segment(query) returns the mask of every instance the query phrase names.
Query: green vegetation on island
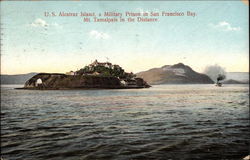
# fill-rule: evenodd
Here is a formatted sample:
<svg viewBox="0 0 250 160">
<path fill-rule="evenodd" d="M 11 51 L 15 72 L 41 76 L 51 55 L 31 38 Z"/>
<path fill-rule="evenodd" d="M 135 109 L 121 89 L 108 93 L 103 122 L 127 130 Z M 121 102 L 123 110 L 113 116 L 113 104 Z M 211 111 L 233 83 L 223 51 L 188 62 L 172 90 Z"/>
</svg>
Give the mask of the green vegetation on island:
<svg viewBox="0 0 250 160">
<path fill-rule="evenodd" d="M 134 78 L 137 76 L 131 72 L 132 73 L 128 73 L 124 71 L 124 69 L 118 65 L 112 65 L 112 64 L 108 62 L 104 63 L 101 63 L 96 60 L 93 63 L 75 72 L 74 75 L 80 75 L 89 74 L 103 76 L 109 76 L 118 77 L 120 79 L 129 79 Z"/>
</svg>

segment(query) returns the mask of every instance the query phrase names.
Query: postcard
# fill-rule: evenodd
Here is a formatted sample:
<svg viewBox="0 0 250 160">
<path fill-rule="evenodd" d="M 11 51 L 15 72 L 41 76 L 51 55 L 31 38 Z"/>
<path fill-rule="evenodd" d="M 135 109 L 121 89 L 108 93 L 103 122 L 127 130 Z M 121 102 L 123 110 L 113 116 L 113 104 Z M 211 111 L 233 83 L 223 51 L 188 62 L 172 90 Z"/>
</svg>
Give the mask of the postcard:
<svg viewBox="0 0 250 160">
<path fill-rule="evenodd" d="M 51 1 L 34 0 L 14 1 L 3 0 L 1 4 L 1 125 L 1 160 L 153 160 L 245 160 L 250 159 L 249 115 L 249 0 L 201 1 L 134 1 L 130 0 L 120 1 L 83 1 L 79 0 Z"/>
</svg>

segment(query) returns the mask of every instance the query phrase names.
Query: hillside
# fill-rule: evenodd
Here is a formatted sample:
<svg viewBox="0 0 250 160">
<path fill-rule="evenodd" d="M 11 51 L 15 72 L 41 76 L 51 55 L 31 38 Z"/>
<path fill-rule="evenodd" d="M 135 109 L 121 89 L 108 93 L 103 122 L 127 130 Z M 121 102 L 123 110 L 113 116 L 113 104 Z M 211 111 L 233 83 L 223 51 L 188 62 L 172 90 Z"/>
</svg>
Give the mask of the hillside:
<svg viewBox="0 0 250 160">
<path fill-rule="evenodd" d="M 179 64 L 171 65 L 166 65 L 160 68 L 154 68 L 147 71 L 140 72 L 136 74 L 138 78 L 139 77 L 142 78 L 150 84 L 210 84 L 214 83 L 207 75 L 195 72 L 192 68 L 188 66 L 181 63 L 177 63 Z"/>
</svg>

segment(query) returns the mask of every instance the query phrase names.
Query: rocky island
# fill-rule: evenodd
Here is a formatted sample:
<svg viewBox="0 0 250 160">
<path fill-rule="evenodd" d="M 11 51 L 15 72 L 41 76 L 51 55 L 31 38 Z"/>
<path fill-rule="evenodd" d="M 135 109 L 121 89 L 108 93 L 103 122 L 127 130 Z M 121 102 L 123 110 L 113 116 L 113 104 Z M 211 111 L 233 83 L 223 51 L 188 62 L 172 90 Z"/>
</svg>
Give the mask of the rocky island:
<svg viewBox="0 0 250 160">
<path fill-rule="evenodd" d="M 108 62 L 101 63 L 96 60 L 94 62 L 75 72 L 71 71 L 65 74 L 55 73 L 39 73 L 35 75 L 26 82 L 23 88 L 17 88 L 20 89 L 42 89 L 46 90 L 63 89 L 124 89 L 143 88 L 147 88 L 152 87 L 148 83 L 141 78 L 136 77 L 136 75 L 132 73 L 128 73 L 123 70 L 119 65 L 114 65 Z"/>
</svg>

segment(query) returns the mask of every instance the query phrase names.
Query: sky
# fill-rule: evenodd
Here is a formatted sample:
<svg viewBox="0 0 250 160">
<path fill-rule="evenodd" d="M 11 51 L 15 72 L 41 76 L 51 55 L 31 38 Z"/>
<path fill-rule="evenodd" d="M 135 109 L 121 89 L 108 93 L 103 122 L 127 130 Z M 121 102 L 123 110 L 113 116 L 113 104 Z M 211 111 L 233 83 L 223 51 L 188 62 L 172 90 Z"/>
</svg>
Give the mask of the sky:
<svg viewBox="0 0 250 160">
<path fill-rule="evenodd" d="M 118 64 L 127 71 L 135 73 L 164 65 L 172 65 L 181 62 L 191 67 L 198 72 L 202 72 L 207 66 L 216 64 L 222 66 L 228 72 L 249 72 L 249 41 L 248 37 L 249 33 L 249 23 L 248 19 L 249 5 L 239 1 L 148 1 L 144 2 L 140 1 L 59 1 L 1 1 L 1 74 L 20 74 L 32 72 L 64 73 L 71 70 L 75 71 L 89 64 L 96 59 L 99 61 L 108 61 L 114 64 Z M 123 13 L 128 12 L 142 13 L 183 12 L 191 11 L 196 13 L 196 17 L 188 16 L 159 16 L 157 22 L 119 22 L 115 23 L 95 22 L 83 22 L 83 17 L 71 17 L 53 16 L 45 17 L 44 12 L 54 13 L 65 12 L 77 13 L 84 12 L 95 12 L 97 15 L 106 11 Z M 123 18 L 129 18 L 124 15 Z"/>
</svg>

